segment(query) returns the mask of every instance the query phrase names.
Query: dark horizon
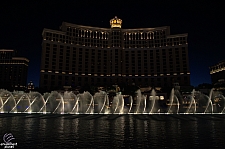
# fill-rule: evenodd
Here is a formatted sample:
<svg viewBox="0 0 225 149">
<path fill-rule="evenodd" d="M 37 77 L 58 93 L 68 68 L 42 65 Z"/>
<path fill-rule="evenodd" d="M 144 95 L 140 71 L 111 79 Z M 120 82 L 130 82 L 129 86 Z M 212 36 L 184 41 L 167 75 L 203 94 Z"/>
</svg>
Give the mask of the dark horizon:
<svg viewBox="0 0 225 149">
<path fill-rule="evenodd" d="M 191 85 L 196 86 L 203 83 L 211 83 L 211 80 L 209 72 L 209 67 L 224 59 L 224 53 L 222 50 L 224 49 L 223 38 L 224 31 L 223 30 L 224 23 L 222 19 L 223 12 L 222 5 L 214 2 L 209 2 L 205 4 L 198 2 L 194 2 L 184 1 L 175 3 L 169 2 L 159 2 L 154 1 L 148 6 L 148 1 L 144 1 L 136 3 L 132 2 L 127 3 L 119 1 L 97 3 L 84 1 L 69 1 L 66 3 L 52 1 L 42 2 L 33 2 L 28 1 L 24 2 L 14 2 L 13 5 L 9 2 L 4 2 L 1 6 L 0 12 L 1 12 L 0 18 L 2 20 L 0 32 L 1 32 L 0 39 L 1 40 L 0 49 L 12 49 L 17 50 L 19 56 L 30 59 L 28 77 L 27 81 L 33 81 L 36 87 L 39 83 L 39 78 L 41 55 L 42 32 L 44 28 L 58 30 L 63 21 L 75 24 L 105 28 L 110 28 L 109 20 L 115 16 L 117 16 L 123 20 L 122 28 L 151 28 L 165 26 L 170 26 L 171 34 L 179 34 L 188 33 L 189 55 L 189 61 L 191 77 Z"/>
</svg>

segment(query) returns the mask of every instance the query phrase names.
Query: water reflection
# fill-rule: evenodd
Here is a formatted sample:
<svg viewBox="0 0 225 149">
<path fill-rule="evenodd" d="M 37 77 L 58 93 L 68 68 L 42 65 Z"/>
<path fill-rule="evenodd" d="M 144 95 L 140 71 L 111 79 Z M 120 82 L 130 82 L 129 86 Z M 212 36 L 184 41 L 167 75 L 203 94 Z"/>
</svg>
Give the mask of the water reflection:
<svg viewBox="0 0 225 149">
<path fill-rule="evenodd" d="M 46 127 L 47 121 L 46 119 L 42 119 L 41 121 L 40 119 L 40 124 L 39 131 L 45 132 L 46 131 Z"/>
<path fill-rule="evenodd" d="M 164 116 L 153 119 L 148 116 L 150 120 L 141 120 L 133 115 L 124 115 L 112 120 L 108 120 L 106 115 L 96 119 L 74 118 L 76 119 L 64 119 L 64 117 L 46 118 L 38 118 L 10 117 L 0 118 L 0 134 L 3 135 L 10 132 L 15 136 L 17 143 L 21 145 L 21 147 L 26 148 L 71 148 L 69 147 L 78 148 L 126 148 L 192 148 L 213 148 L 225 146 L 225 138 L 224 140 L 225 132 L 224 127 L 225 123 L 225 119 L 220 118 L 219 120 L 212 120 L 207 117 L 199 117 L 189 121 L 189 117 L 184 117 L 183 119 L 175 118 L 168 116 Z"/>
</svg>

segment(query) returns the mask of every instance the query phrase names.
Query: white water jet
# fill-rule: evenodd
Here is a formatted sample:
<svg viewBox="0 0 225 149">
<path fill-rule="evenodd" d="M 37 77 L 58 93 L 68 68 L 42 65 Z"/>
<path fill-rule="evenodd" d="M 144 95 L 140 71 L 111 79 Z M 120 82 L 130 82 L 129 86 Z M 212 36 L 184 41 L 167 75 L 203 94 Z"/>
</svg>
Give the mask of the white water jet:
<svg viewBox="0 0 225 149">
<path fill-rule="evenodd" d="M 223 95 L 219 95 L 219 98 L 221 98 L 223 103 L 223 108 L 220 113 L 223 114 L 221 113 L 225 113 L 225 97 Z M 221 104 L 221 106 L 222 106 L 222 105 Z"/>
<path fill-rule="evenodd" d="M 71 112 L 73 108 L 76 103 L 77 98 L 75 94 L 74 93 L 70 91 L 70 92 L 67 91 L 62 94 L 64 103 L 64 113 L 71 113 Z"/>
<path fill-rule="evenodd" d="M 120 107 L 119 114 L 123 114 L 124 112 L 124 99 L 122 95 L 119 95 L 119 99 Z"/>
<path fill-rule="evenodd" d="M 141 103 L 142 97 L 141 91 L 139 90 L 137 90 L 136 104 L 136 112 L 134 113 L 139 113 Z"/>
<path fill-rule="evenodd" d="M 169 108 L 167 112 L 168 113 L 170 113 L 171 108 L 173 104 L 174 96 L 174 87 L 171 91 L 170 98 Z"/>
<path fill-rule="evenodd" d="M 212 98 L 213 89 L 212 88 L 208 97 L 207 95 L 208 100 L 206 108 L 204 112 L 205 113 L 206 113 L 208 109 L 210 104 L 211 104 L 211 113 L 213 113 L 213 107 L 211 98 Z"/>
<path fill-rule="evenodd" d="M 194 88 L 190 96 L 191 100 L 189 105 L 185 113 L 188 114 L 190 113 L 190 110 L 193 104 L 194 104 L 194 109 L 193 113 L 197 112 L 196 111 L 196 103 L 194 97 L 195 91 Z"/>
<path fill-rule="evenodd" d="M 62 98 L 53 112 L 54 113 L 57 111 L 61 103 L 64 104 L 64 102 L 62 100 L 64 99 Z M 63 110 L 59 113 L 64 113 L 64 110 Z"/>
<path fill-rule="evenodd" d="M 83 100 L 90 98 L 90 102 L 89 103 L 87 99 L 87 101 L 88 107 L 85 112 L 86 113 L 87 113 L 89 112 L 87 111 L 91 111 L 89 113 L 94 113 L 93 112 L 94 108 L 94 100 L 92 95 L 88 92 L 84 92 L 83 95 L 85 99 Z M 92 106 L 92 110 L 91 108 Z"/>
<path fill-rule="evenodd" d="M 3 110 L 3 102 L 1 96 L 0 97 L 0 102 L 1 104 L 0 109 L 0 113 L 1 113 L 5 112 Z"/>
<path fill-rule="evenodd" d="M 15 99 L 12 94 L 12 93 L 6 90 L 1 90 L 1 94 L 0 95 L 2 98 L 3 104 L 1 110 L 2 108 L 4 112 L 17 112 L 17 109 L 14 107 L 16 107 L 16 103 Z M 5 100 L 3 99 L 6 98 Z M 13 109 L 15 110 L 12 110 Z"/>
<path fill-rule="evenodd" d="M 71 111 L 70 112 L 70 113 L 74 113 L 75 114 L 79 112 L 79 96 L 78 98 L 77 96 L 76 101 Z M 75 110 L 76 108 L 76 112 L 74 112 Z"/>
<path fill-rule="evenodd" d="M 19 99 L 18 100 L 16 103 L 15 107 L 13 107 L 13 108 L 10 112 L 14 111 L 15 110 L 18 112 L 32 112 L 30 107 L 31 105 L 30 100 L 26 93 L 17 93 L 16 96 L 18 96 Z M 21 107 L 21 110 L 18 110 L 18 106 Z M 27 108 L 24 108 L 25 105 Z"/>
<path fill-rule="evenodd" d="M 119 99 L 116 95 L 113 99 L 112 106 L 113 110 L 112 108 L 112 113 L 116 113 L 117 109 L 119 105 Z M 115 107 L 115 108 L 114 109 L 114 107 Z"/>
<path fill-rule="evenodd" d="M 179 101 L 177 97 L 178 96 L 174 96 L 175 99 L 176 97 L 177 105 L 177 110 L 176 114 L 180 113 L 179 112 L 180 106 Z"/>
<path fill-rule="evenodd" d="M 102 105 L 102 107 L 99 112 L 99 113 L 103 113 L 102 112 L 105 107 L 106 102 L 107 98 L 106 94 L 104 97 L 104 101 Z"/>
<path fill-rule="evenodd" d="M 130 107 L 128 111 L 128 113 L 131 113 L 131 110 L 133 106 L 133 100 L 132 96 L 129 97 L 130 105 L 129 103 Z"/>
<path fill-rule="evenodd" d="M 142 114 L 143 113 L 147 112 L 146 111 L 146 100 L 147 96 L 144 96 L 144 106 Z"/>
<path fill-rule="evenodd" d="M 151 96 L 149 97 L 150 103 L 150 110 L 149 114 L 152 114 L 155 107 L 156 93 L 154 89 L 151 91 Z M 151 97 L 152 95 L 152 99 Z"/>
<path fill-rule="evenodd" d="M 157 101 L 157 93 L 153 89 L 147 101 L 146 95 L 141 94 L 140 90 L 137 91 L 137 96 L 134 101 L 131 95 L 125 103 L 123 95 L 117 94 L 114 98 L 113 96 L 112 105 L 109 104 L 110 102 L 108 95 L 105 93 L 95 94 L 93 97 L 89 92 L 85 92 L 76 96 L 73 92 L 65 92 L 61 94 L 55 91 L 47 94 L 42 95 L 39 93 L 32 93 L 14 92 L 12 93 L 4 90 L 0 90 L 0 112 L 28 112 L 32 113 L 39 112 L 44 113 L 48 112 L 55 113 L 74 113 L 72 114 L 83 113 L 89 114 L 98 113 L 102 113 L 106 114 L 108 113 L 119 114 L 126 113 L 130 114 L 141 113 L 146 113 L 150 114 L 159 113 L 164 113 L 159 104 L 162 101 Z M 168 108 L 165 114 L 171 113 L 178 114 L 182 113 L 187 114 L 194 113 L 192 114 L 221 113 L 225 113 L 225 100 L 224 96 L 217 93 L 211 90 L 209 96 L 202 94 L 198 94 L 198 91 L 193 90 L 190 95 L 188 93 L 188 101 L 184 102 L 187 106 L 181 107 L 180 103 L 183 99 L 181 94 L 176 90 L 172 89 L 169 100 Z"/>
</svg>

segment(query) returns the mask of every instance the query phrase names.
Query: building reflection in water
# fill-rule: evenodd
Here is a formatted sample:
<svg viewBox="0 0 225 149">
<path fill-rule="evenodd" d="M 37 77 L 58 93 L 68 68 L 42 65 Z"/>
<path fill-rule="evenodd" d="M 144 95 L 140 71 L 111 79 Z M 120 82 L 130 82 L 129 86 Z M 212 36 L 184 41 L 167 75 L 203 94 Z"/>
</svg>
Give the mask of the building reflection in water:
<svg viewBox="0 0 225 149">
<path fill-rule="evenodd" d="M 76 148 L 80 148 L 84 147 L 91 148 L 133 148 L 166 148 L 164 147 L 173 148 L 197 148 L 201 145 L 201 148 L 212 148 L 221 146 L 225 146 L 224 135 L 225 137 L 225 132 L 224 127 L 225 123 L 225 119 L 211 120 L 206 117 L 202 117 L 191 120 L 189 120 L 189 116 L 184 116 L 184 119 L 175 118 L 171 116 L 163 116 L 167 118 L 161 121 L 159 116 L 157 119 L 141 120 L 133 115 L 124 115 L 112 120 L 106 120 L 107 116 L 105 116 L 95 119 L 75 118 L 77 119 L 65 119 L 62 117 L 50 118 L 52 117 L 44 118 L 37 117 L 39 118 L 9 117 L 0 118 L 0 134 L 3 135 L 6 133 L 12 133 L 18 143 L 25 148 L 31 146 L 34 148 L 34 144 L 36 144 L 35 148 L 51 148 L 55 147 L 62 148 L 68 148 L 72 146 Z"/>
</svg>

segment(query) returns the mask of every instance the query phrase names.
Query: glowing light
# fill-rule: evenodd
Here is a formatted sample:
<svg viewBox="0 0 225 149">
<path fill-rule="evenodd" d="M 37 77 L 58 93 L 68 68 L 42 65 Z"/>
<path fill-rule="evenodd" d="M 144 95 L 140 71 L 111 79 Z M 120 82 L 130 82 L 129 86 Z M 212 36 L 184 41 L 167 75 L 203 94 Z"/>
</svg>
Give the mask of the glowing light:
<svg viewBox="0 0 225 149">
<path fill-rule="evenodd" d="M 121 28 L 122 20 L 118 18 L 117 17 L 116 15 L 114 18 L 110 20 L 111 29 L 112 28 Z"/>
</svg>

